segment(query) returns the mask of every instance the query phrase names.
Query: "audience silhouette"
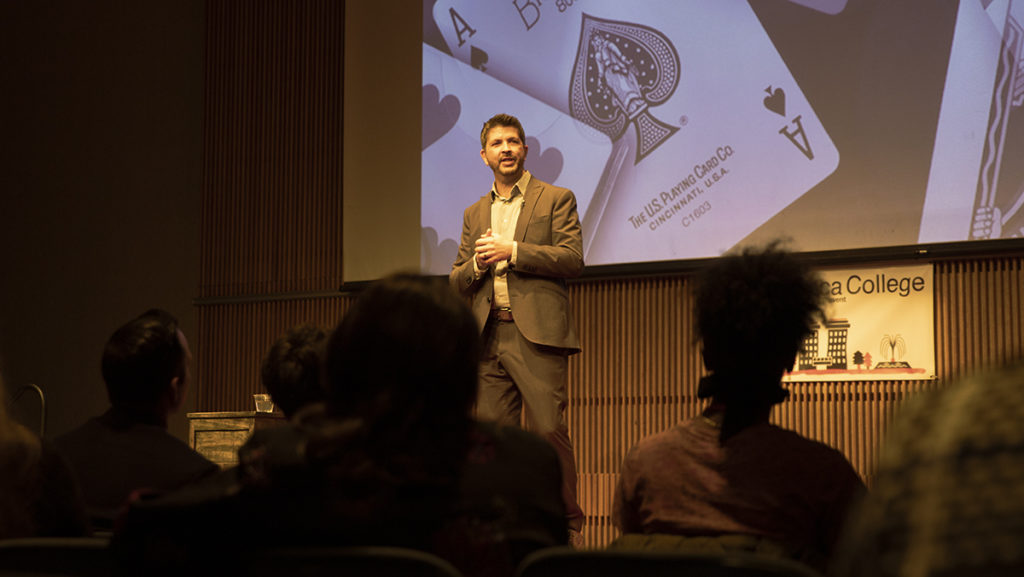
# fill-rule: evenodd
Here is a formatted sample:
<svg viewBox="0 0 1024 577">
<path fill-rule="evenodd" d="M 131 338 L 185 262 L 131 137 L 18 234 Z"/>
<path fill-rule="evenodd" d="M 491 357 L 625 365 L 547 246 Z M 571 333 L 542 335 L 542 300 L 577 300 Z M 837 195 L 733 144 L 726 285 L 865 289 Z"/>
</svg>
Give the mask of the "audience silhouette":
<svg viewBox="0 0 1024 577">
<path fill-rule="evenodd" d="M 940 390 L 923 393 L 907 401 L 888 431 L 871 493 L 851 517 L 832 572 L 836 576 L 1007 576 L 1024 574 L 1024 364 L 1019 364 L 971 376 Z"/>
<path fill-rule="evenodd" d="M 698 396 L 710 400 L 703 412 L 673 428 L 642 440 L 625 457 L 614 496 L 613 520 L 624 535 L 614 542 L 615 547 L 740 549 L 797 558 L 819 569 L 825 568 L 849 506 L 865 487 L 845 457 L 834 449 L 768 423 L 772 407 L 789 396 L 779 380 L 791 368 L 815 317 L 821 316 L 824 295 L 820 281 L 792 255 L 773 244 L 763 249 L 748 249 L 713 260 L 697 277 L 695 311 L 703 361 L 709 374 L 700 380 Z"/>
<path fill-rule="evenodd" d="M 557 454 L 544 440 L 520 429 L 473 421 L 472 411 L 477 391 L 478 327 L 466 303 L 441 279 L 401 273 L 372 284 L 360 296 L 327 341 L 323 368 L 326 402 L 300 411 L 288 426 L 264 430 L 239 450 L 240 463 L 232 483 L 203 483 L 154 499 L 142 499 L 132 505 L 112 543 L 122 564 L 152 573 L 178 571 L 164 556 L 149 557 L 150 552 L 174 550 L 184 565 L 214 558 L 221 550 L 249 551 L 291 546 L 388 545 L 432 551 L 448 559 L 467 575 L 510 575 L 523 556 L 542 547 L 566 544 L 568 534 Z"/>
<path fill-rule="evenodd" d="M 191 356 L 186 339 L 174 317 L 165 311 L 152 309 L 118 328 L 107 341 L 102 357 L 102 372 L 111 406 L 108 411 L 55 439 L 55 445 L 68 460 L 81 486 L 87 510 L 95 529 L 111 530 L 114 518 L 133 492 L 139 490 L 163 491 L 175 489 L 219 472 L 217 466 L 167 431 L 168 417 L 181 408 L 191 376 Z"/>
<path fill-rule="evenodd" d="M 271 347 L 263 361 L 260 374 L 263 386 L 270 395 L 275 407 L 280 409 L 289 419 L 300 409 L 308 405 L 323 401 L 325 396 L 321 381 L 320 371 L 322 350 L 327 336 L 325 331 L 316 325 L 307 323 L 293 327 L 278 339 Z"/>
</svg>

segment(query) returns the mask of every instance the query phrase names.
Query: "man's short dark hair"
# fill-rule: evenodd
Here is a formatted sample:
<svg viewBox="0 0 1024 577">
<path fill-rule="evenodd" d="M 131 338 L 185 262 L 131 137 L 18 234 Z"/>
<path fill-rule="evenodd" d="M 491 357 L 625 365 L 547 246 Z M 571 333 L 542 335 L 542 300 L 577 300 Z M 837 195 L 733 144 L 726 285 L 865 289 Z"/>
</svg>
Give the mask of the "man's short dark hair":
<svg viewBox="0 0 1024 577">
<path fill-rule="evenodd" d="M 491 129 L 499 126 L 512 127 L 517 129 L 521 141 L 525 144 L 526 139 L 524 130 L 519 120 L 514 116 L 507 114 L 497 114 L 485 122 L 481 131 L 480 139 L 482 149 L 486 148 L 486 141 L 487 135 Z"/>
<path fill-rule="evenodd" d="M 117 329 L 108 340 L 102 354 L 101 369 L 111 404 L 117 406 L 156 406 L 174 378 L 182 378 L 185 373 L 185 352 L 178 335 L 178 321 L 172 314 L 159 309 L 151 309 Z"/>
<path fill-rule="evenodd" d="M 261 381 L 276 405 L 289 417 L 302 407 L 308 404 L 324 400 L 325 396 L 320 380 L 320 369 L 323 344 L 326 338 L 326 332 L 318 326 L 311 324 L 303 324 L 292 328 L 277 340 L 267 353 L 261 368 Z"/>
</svg>

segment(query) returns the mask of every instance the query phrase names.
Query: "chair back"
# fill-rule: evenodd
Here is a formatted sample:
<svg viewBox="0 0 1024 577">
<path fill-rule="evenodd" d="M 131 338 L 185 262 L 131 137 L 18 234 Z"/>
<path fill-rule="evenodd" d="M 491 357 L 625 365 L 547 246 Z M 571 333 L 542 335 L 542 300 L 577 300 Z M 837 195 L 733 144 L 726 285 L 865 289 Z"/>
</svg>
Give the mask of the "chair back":
<svg viewBox="0 0 1024 577">
<path fill-rule="evenodd" d="M 113 575 L 113 564 L 108 547 L 108 539 L 100 537 L 70 537 L 68 538 L 24 538 L 0 540 L 0 577 L 26 576 L 106 577 Z"/>
<path fill-rule="evenodd" d="M 633 577 L 822 577 L 818 572 L 803 564 L 792 560 L 737 553 L 709 554 L 697 553 L 606 550 L 575 550 L 567 548 L 553 548 L 534 553 L 525 559 L 517 571 L 517 577 L 620 577 L 626 575 Z"/>
<path fill-rule="evenodd" d="M 334 547 L 286 548 L 266 551 L 257 555 L 248 565 L 245 575 L 249 577 L 278 577 L 285 575 L 292 577 L 334 576 L 369 577 L 462 577 L 461 572 L 442 558 L 427 552 L 397 547 L 368 546 L 364 547 Z"/>
</svg>

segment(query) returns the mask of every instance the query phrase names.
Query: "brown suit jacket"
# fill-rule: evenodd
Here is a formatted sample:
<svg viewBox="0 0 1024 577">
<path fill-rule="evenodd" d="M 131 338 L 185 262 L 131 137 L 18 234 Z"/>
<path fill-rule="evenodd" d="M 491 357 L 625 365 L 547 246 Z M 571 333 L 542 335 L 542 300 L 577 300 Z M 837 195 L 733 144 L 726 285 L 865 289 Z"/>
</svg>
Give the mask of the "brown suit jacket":
<svg viewBox="0 0 1024 577">
<path fill-rule="evenodd" d="M 575 196 L 570 190 L 552 185 L 531 177 L 524 193 L 524 202 L 513 239 L 518 243 L 516 264 L 508 270 L 508 284 L 511 306 L 517 327 L 526 339 L 536 344 L 566 349 L 571 353 L 579 352 L 580 346 L 573 322 L 565 279 L 578 276 L 583 270 L 582 236 Z M 489 192 L 464 211 L 464 223 L 458 255 L 450 274 L 450 282 L 460 293 L 472 299 L 472 308 L 482 331 L 488 317 L 493 296 L 493 276 L 490 270 L 476 279 L 473 265 L 475 241 L 491 227 L 491 196 Z"/>
</svg>

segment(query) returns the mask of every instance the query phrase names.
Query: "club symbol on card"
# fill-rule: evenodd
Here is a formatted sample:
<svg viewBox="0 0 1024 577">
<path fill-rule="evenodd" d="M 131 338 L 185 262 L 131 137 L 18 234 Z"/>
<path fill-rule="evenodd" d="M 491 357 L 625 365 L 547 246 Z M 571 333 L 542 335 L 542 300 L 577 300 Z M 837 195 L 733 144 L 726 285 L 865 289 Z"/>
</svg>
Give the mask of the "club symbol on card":
<svg viewBox="0 0 1024 577">
<path fill-rule="evenodd" d="M 601 19 L 583 14 L 580 39 L 569 92 L 570 107 L 574 117 L 606 134 L 613 140 L 619 140 L 631 121 L 636 124 L 638 146 L 634 163 L 639 162 L 679 129 L 655 118 L 648 109 L 663 103 L 671 97 L 679 83 L 680 65 L 677 50 L 666 36 L 653 28 L 637 24 Z"/>
<path fill-rule="evenodd" d="M 769 85 L 764 91 L 769 94 L 762 100 L 766 109 L 779 115 L 785 117 L 786 113 L 786 98 L 785 91 L 781 88 L 773 88 Z"/>
<path fill-rule="evenodd" d="M 474 46 L 471 46 L 470 55 L 470 63 L 472 67 L 481 71 L 486 71 L 486 64 L 488 63 L 489 57 L 487 52 Z"/>
</svg>

